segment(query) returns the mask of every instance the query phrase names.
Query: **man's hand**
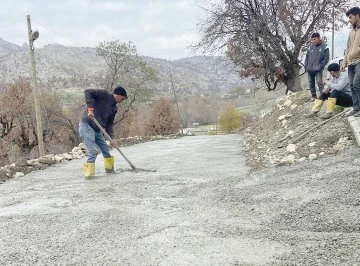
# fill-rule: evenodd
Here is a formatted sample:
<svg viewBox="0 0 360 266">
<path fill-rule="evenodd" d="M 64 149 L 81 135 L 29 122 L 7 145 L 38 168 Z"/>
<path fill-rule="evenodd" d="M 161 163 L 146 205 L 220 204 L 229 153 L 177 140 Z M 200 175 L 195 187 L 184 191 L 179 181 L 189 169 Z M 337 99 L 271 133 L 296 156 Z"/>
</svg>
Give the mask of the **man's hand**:
<svg viewBox="0 0 360 266">
<path fill-rule="evenodd" d="M 323 93 L 328 94 L 329 93 L 329 89 L 328 88 L 324 88 L 322 91 Z"/>
<path fill-rule="evenodd" d="M 345 66 L 341 66 L 340 70 L 343 72 L 345 72 Z"/>
<path fill-rule="evenodd" d="M 95 117 L 94 112 L 92 110 L 88 110 L 88 117 L 92 119 L 93 118 Z"/>
</svg>

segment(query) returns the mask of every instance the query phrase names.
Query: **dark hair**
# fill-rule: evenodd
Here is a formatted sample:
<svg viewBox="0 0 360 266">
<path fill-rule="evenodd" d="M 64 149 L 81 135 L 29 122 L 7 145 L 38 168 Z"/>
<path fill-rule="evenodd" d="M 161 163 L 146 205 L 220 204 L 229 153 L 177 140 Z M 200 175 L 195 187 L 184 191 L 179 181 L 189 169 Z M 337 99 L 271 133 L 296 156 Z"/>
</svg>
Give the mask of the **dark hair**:
<svg viewBox="0 0 360 266">
<path fill-rule="evenodd" d="M 358 7 L 354 7 L 350 8 L 346 13 L 347 18 L 349 15 L 360 15 L 360 8 Z"/>
<path fill-rule="evenodd" d="M 327 69 L 329 72 L 332 71 L 337 71 L 335 72 L 340 71 L 340 65 L 336 63 L 331 63 L 327 68 Z"/>
<path fill-rule="evenodd" d="M 127 98 L 127 93 L 125 89 L 121 86 L 119 86 L 115 88 L 113 92 L 114 94 L 124 96 Z"/>
<path fill-rule="evenodd" d="M 311 38 L 320 38 L 320 34 L 318 32 L 314 32 L 313 34 L 312 32 Z"/>
</svg>

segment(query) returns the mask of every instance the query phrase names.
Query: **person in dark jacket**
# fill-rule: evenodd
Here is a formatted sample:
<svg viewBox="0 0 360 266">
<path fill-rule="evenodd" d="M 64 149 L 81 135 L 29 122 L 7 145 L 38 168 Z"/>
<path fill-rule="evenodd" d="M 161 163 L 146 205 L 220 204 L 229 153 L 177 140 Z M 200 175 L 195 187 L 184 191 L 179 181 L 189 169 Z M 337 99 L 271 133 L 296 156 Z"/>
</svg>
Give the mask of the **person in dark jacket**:
<svg viewBox="0 0 360 266">
<path fill-rule="evenodd" d="M 315 79 L 320 93 L 321 94 L 324 88 L 323 79 L 323 71 L 329 60 L 329 50 L 326 43 L 323 43 L 320 37 L 319 33 L 316 32 L 311 35 L 311 43 L 312 43 L 308 49 L 305 59 L 305 68 L 308 73 L 308 77 L 309 87 L 310 88 L 312 101 L 314 101 L 317 97 L 315 85 Z"/>
<path fill-rule="evenodd" d="M 103 155 L 105 168 L 106 172 L 114 172 L 114 157 L 110 155 L 109 147 L 104 138 L 100 130 L 92 120 L 94 116 L 101 126 L 105 129 L 109 136 L 113 138 L 113 127 L 114 121 L 117 111 L 117 104 L 123 102 L 127 97 L 127 92 L 123 87 L 119 86 L 114 89 L 113 93 L 112 93 L 104 89 L 86 89 L 84 93 L 85 97 L 86 106 L 79 124 L 79 134 L 83 140 L 88 152 L 88 157 L 87 161 L 83 166 L 84 177 L 95 176 L 95 163 L 98 153 L 97 147 L 99 148 Z M 109 145 L 115 145 L 114 142 Z"/>
</svg>

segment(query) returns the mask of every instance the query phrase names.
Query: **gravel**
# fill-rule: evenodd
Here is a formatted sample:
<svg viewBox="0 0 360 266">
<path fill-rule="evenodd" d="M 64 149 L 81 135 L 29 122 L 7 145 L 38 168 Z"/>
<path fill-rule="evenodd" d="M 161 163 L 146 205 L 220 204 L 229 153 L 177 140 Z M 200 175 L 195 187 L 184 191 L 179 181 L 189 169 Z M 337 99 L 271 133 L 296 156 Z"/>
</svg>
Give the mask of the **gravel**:
<svg viewBox="0 0 360 266">
<path fill-rule="evenodd" d="M 254 170 L 247 165 L 242 146 L 243 138 L 240 134 L 218 136 L 197 136 L 149 142 L 123 148 L 124 153 L 138 167 L 158 170 L 154 172 L 132 172 L 123 160 L 115 154 L 117 167 L 121 167 L 118 174 L 105 175 L 100 157 L 97 163 L 97 179 L 85 180 L 81 173 L 82 160 L 76 160 L 11 179 L 0 186 L 0 265 L 360 265 L 360 197 L 360 149 L 354 145 L 344 149 L 333 156 L 303 161 L 292 165 Z"/>
</svg>

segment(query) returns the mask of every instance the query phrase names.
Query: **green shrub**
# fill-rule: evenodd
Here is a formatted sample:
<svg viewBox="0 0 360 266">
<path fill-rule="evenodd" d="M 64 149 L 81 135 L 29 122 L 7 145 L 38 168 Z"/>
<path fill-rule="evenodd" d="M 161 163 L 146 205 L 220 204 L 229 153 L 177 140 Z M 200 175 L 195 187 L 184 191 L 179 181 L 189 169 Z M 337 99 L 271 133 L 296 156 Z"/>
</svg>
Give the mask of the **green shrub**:
<svg viewBox="0 0 360 266">
<path fill-rule="evenodd" d="M 220 116 L 219 121 L 221 128 L 221 130 L 225 133 L 229 133 L 234 130 L 241 128 L 242 122 L 242 116 L 240 112 L 233 107 L 228 107 Z"/>
<path fill-rule="evenodd" d="M 217 134 L 216 130 L 209 130 L 208 133 L 208 135 L 217 135 Z"/>
</svg>

